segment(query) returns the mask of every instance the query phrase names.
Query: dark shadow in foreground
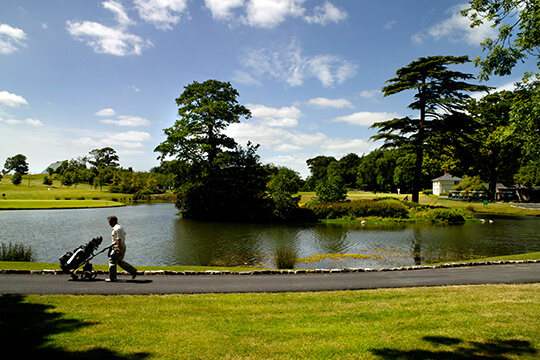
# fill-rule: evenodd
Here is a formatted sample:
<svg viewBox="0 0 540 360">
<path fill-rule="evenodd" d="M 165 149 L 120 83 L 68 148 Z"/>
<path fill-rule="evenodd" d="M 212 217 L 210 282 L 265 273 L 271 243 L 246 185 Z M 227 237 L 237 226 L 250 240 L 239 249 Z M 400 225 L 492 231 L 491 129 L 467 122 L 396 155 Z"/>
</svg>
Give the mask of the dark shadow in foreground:
<svg viewBox="0 0 540 360">
<path fill-rule="evenodd" d="M 434 336 L 427 336 L 422 339 L 438 347 L 444 347 L 444 349 L 438 350 L 426 350 L 422 349 L 412 350 L 404 350 L 387 348 L 377 349 L 371 349 L 371 352 L 382 359 L 404 360 L 441 359 L 450 360 L 467 359 L 506 360 L 511 358 L 506 355 L 533 355 L 537 354 L 537 350 L 533 348 L 528 341 L 514 340 L 493 340 L 486 342 L 465 342 L 460 339 L 450 337 Z"/>
<path fill-rule="evenodd" d="M 97 359 L 103 360 L 146 359 L 150 354 L 144 353 L 135 353 L 126 355 L 118 354 L 114 350 L 97 347 L 86 351 L 68 351 L 61 348 L 52 346 L 49 342 L 52 335 L 74 331 L 94 324 L 66 318 L 60 312 L 54 312 L 54 306 L 24 302 L 24 297 L 19 295 L 1 295 L 0 300 L 0 338 L 5 345 L 2 348 L 2 358 L 9 359 L 29 358 L 33 356 L 37 358 L 66 359 Z"/>
</svg>

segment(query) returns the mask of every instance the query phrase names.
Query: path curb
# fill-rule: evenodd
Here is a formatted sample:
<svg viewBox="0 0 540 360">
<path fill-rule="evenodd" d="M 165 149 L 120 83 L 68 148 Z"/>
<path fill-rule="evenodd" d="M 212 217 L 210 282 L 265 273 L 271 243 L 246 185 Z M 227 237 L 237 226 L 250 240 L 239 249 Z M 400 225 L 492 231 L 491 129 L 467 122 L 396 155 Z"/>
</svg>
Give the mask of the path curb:
<svg viewBox="0 0 540 360">
<path fill-rule="evenodd" d="M 199 275 L 216 276 L 230 275 L 243 276 L 266 275 L 289 275 L 312 274 L 327 274 L 346 273 L 369 272 L 404 271 L 464 267 L 518 264 L 529 264 L 540 263 L 540 260 L 508 260 L 504 261 L 492 261 L 480 262 L 458 263 L 449 263 L 431 266 L 427 265 L 375 269 L 373 268 L 355 268 L 333 269 L 313 269 L 291 270 L 272 270 L 274 269 L 246 271 L 239 272 L 206 270 L 208 271 L 169 271 L 165 270 L 147 271 L 139 271 L 136 275 L 146 275 L 151 276 L 168 275 L 191 276 Z M 1 269 L 0 274 L 37 275 L 61 275 L 66 274 L 61 270 L 29 270 Z M 98 270 L 97 275 L 107 275 L 109 271 Z M 118 273 L 122 275 L 130 275 L 124 271 Z"/>
</svg>

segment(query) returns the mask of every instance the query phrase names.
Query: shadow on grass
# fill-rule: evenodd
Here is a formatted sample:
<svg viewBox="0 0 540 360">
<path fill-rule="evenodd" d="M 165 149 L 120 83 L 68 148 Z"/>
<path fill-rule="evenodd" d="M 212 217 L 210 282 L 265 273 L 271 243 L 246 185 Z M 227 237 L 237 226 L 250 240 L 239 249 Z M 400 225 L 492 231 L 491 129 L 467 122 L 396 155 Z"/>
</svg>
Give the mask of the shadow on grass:
<svg viewBox="0 0 540 360">
<path fill-rule="evenodd" d="M 50 344 L 50 336 L 75 331 L 94 324 L 64 318 L 62 314 L 54 311 L 54 306 L 30 303 L 24 303 L 24 296 L 14 295 L 2 295 L 0 299 L 0 338 L 4 345 L 0 351 L 4 359 L 28 358 L 32 356 L 39 356 L 44 358 L 69 359 L 73 358 L 82 359 L 118 360 L 131 359 L 146 359 L 150 354 L 144 353 L 135 353 L 126 355 L 118 354 L 114 350 L 97 347 L 86 351 L 68 351 Z"/>
<path fill-rule="evenodd" d="M 436 350 L 426 350 L 422 349 L 412 350 L 404 350 L 387 348 L 377 349 L 372 349 L 371 352 L 382 359 L 404 360 L 439 359 L 451 360 L 466 359 L 475 359 L 504 360 L 512 358 L 516 355 L 534 355 L 538 353 L 531 345 L 528 341 L 514 340 L 493 340 L 486 342 L 476 342 L 472 341 L 468 342 L 456 338 L 437 336 L 427 336 L 422 339 L 430 343 L 436 347 L 444 347 L 444 349 Z"/>
</svg>

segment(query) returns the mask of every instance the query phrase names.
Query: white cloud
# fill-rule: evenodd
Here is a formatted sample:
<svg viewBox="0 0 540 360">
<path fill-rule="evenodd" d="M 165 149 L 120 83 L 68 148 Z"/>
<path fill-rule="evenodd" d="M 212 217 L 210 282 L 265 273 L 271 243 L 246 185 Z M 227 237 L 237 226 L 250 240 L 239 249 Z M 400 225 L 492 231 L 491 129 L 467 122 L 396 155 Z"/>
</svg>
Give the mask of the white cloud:
<svg viewBox="0 0 540 360">
<path fill-rule="evenodd" d="M 459 4 L 448 9 L 446 13 L 450 14 L 449 18 L 434 25 L 412 36 L 411 40 L 417 44 L 421 44 L 427 39 L 431 38 L 437 41 L 443 38 L 447 38 L 449 42 L 454 43 L 466 42 L 468 45 L 479 46 L 484 39 L 484 38 L 494 36 L 497 32 L 491 27 L 491 23 L 486 21 L 485 23 L 475 28 L 471 28 L 469 19 L 461 15 L 461 10 L 465 9 L 469 4 Z"/>
<path fill-rule="evenodd" d="M 213 18 L 219 20 L 231 20 L 235 18 L 235 14 L 233 10 L 234 9 L 244 6 L 244 0 L 204 0 L 207 8 L 209 9 L 211 13 Z"/>
<path fill-rule="evenodd" d="M 131 127 L 142 126 L 146 126 L 150 125 L 150 121 L 144 118 L 136 116 L 124 115 L 118 115 L 119 120 L 105 119 L 99 121 L 103 123 L 118 125 L 119 126 L 127 126 Z"/>
<path fill-rule="evenodd" d="M 388 22 L 384 25 L 383 29 L 386 30 L 392 30 L 394 25 L 398 22 L 395 20 L 393 20 Z"/>
<path fill-rule="evenodd" d="M 345 99 L 331 99 L 319 97 L 318 98 L 314 98 L 307 101 L 308 105 L 314 106 L 320 108 L 354 108 L 354 106 L 349 100 Z"/>
<path fill-rule="evenodd" d="M 307 24 L 318 24 L 323 26 L 333 22 L 337 23 L 347 18 L 347 12 L 337 7 L 328 1 L 321 5 L 316 6 L 308 15 L 305 15 L 307 11 L 304 6 L 305 0 L 204 0 L 206 6 L 211 13 L 213 18 L 217 20 L 228 21 L 232 23 L 242 24 L 247 26 L 263 28 L 274 28 L 284 22 L 289 18 L 302 18 Z"/>
<path fill-rule="evenodd" d="M 78 40 L 83 42 L 92 47 L 95 52 L 119 56 L 134 55 L 141 55 L 142 51 L 152 46 L 152 44 L 149 40 L 145 40 L 138 36 L 127 32 L 121 28 L 112 28 L 94 22 L 84 21 L 83 23 L 67 21 L 67 31 Z"/>
<path fill-rule="evenodd" d="M 23 105 L 27 105 L 28 103 L 23 97 L 15 94 L 10 93 L 6 91 L 0 91 L 0 105 L 4 105 L 10 107 L 17 107 Z"/>
<path fill-rule="evenodd" d="M 20 29 L 12 27 L 7 24 L 0 24 L 0 54 L 8 55 L 18 51 L 19 47 L 26 47 L 25 39 L 26 41 L 26 35 L 24 31 Z"/>
<path fill-rule="evenodd" d="M 305 17 L 306 22 L 310 24 L 312 23 L 319 24 L 324 26 L 331 22 L 337 23 L 346 19 L 348 15 L 346 11 L 338 8 L 328 1 L 326 1 L 324 5 L 320 5 L 315 7 L 313 15 Z"/>
<path fill-rule="evenodd" d="M 374 123 L 393 119 L 401 117 L 398 113 L 376 112 L 358 112 L 349 115 L 338 117 L 332 120 L 334 122 L 343 122 L 351 125 L 366 126 L 370 126 Z"/>
<path fill-rule="evenodd" d="M 248 72 L 242 71 L 235 71 L 233 77 L 234 80 L 242 84 L 252 86 L 262 86 L 262 83 L 256 79 L 250 74 Z"/>
<path fill-rule="evenodd" d="M 241 59 L 243 66 L 251 70 L 250 75 L 255 79 L 264 76 L 268 76 L 279 80 L 285 82 L 290 86 L 299 86 L 303 84 L 305 80 L 312 78 L 316 78 L 326 87 L 331 87 L 337 84 L 342 84 L 349 79 L 355 76 L 357 72 L 357 65 L 336 55 L 327 55 L 305 56 L 301 47 L 294 40 L 287 46 L 280 45 L 272 48 L 248 49 Z"/>
<path fill-rule="evenodd" d="M 382 95 L 382 94 L 380 90 L 365 90 L 360 92 L 360 97 L 370 100 L 374 100 L 378 97 Z"/>
<path fill-rule="evenodd" d="M 136 142 L 141 141 L 146 141 L 151 140 L 151 135 L 145 132 L 135 131 L 129 131 L 127 132 L 112 135 L 114 138 L 120 141 Z"/>
<path fill-rule="evenodd" d="M 138 55 L 142 54 L 142 51 L 152 46 L 151 40 L 145 40 L 139 36 L 128 32 L 128 26 L 134 24 L 130 19 L 120 3 L 109 1 L 102 4 L 104 8 L 113 12 L 118 25 L 114 27 L 109 27 L 96 22 L 87 21 L 79 22 L 66 21 L 67 31 L 76 39 L 83 42 L 92 47 L 95 52 L 119 56 Z"/>
<path fill-rule="evenodd" d="M 75 146 L 82 148 L 86 148 L 111 147 L 118 147 L 131 149 L 138 148 L 143 148 L 144 146 L 143 142 L 151 140 L 151 135 L 145 132 L 130 131 L 116 134 L 114 133 L 82 137 L 71 140 L 70 143 Z"/>
<path fill-rule="evenodd" d="M 354 64 L 335 55 L 320 55 L 307 60 L 308 69 L 311 74 L 320 80 L 324 87 L 333 87 L 336 83 L 340 85 L 353 76 L 356 75 L 357 69 L 357 65 Z"/>
<path fill-rule="evenodd" d="M 347 154 L 352 153 L 360 154 L 366 152 L 370 148 L 370 144 L 366 141 L 361 139 L 332 138 L 331 138 L 326 141 L 321 147 L 322 153 L 339 158 Z"/>
<path fill-rule="evenodd" d="M 157 29 L 164 30 L 171 30 L 180 20 L 182 14 L 187 13 L 187 0 L 134 0 L 134 4 L 140 16 L 145 22 L 153 24 Z"/>
<path fill-rule="evenodd" d="M 298 108 L 294 107 L 289 107 L 275 108 L 267 107 L 263 105 L 247 104 L 246 106 L 249 108 L 252 114 L 253 118 L 258 119 L 264 122 L 267 126 L 274 127 L 296 127 L 298 124 L 298 119 L 302 116 L 302 112 Z"/>
<path fill-rule="evenodd" d="M 99 116 L 112 116 L 116 115 L 116 112 L 111 108 L 105 108 L 95 113 L 94 115 Z"/>
<path fill-rule="evenodd" d="M 121 3 L 114 1 L 106 1 L 102 3 L 102 4 L 105 9 L 109 10 L 115 14 L 115 18 L 118 23 L 119 26 L 124 28 L 134 24 L 134 23 L 129 17 L 123 7 Z"/>
<path fill-rule="evenodd" d="M 5 119 L 0 118 L 0 122 L 5 123 L 9 125 L 29 125 L 37 127 L 39 127 L 43 126 L 43 124 L 40 120 L 36 119 L 33 119 L 29 118 L 24 120 L 8 119 L 3 120 Z"/>
<path fill-rule="evenodd" d="M 246 10 L 246 15 L 244 18 L 243 22 L 249 26 L 267 28 L 272 28 L 285 21 L 286 17 L 299 17 L 303 15 L 305 9 L 301 6 L 305 0 L 248 0 Z"/>
</svg>

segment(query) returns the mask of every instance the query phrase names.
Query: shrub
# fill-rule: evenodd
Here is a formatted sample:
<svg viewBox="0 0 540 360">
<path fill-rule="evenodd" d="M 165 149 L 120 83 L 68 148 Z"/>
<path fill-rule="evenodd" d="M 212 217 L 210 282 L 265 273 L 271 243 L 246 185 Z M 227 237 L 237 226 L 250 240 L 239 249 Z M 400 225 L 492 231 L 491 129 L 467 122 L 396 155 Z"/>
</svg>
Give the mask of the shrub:
<svg viewBox="0 0 540 360">
<path fill-rule="evenodd" d="M 12 180 L 12 184 L 17 186 L 21 184 L 22 180 L 22 175 L 20 173 L 16 172 L 13 176 L 11 182 Z"/>
<path fill-rule="evenodd" d="M 138 191 L 133 195 L 132 199 L 135 201 L 145 201 L 150 199 L 150 195 L 154 194 L 153 193 L 153 192 L 147 189 L 143 189 Z"/>
<path fill-rule="evenodd" d="M 13 243 L 6 244 L 2 242 L 0 245 L 0 261 L 23 261 L 28 262 L 33 261 L 34 257 L 34 252 L 30 245 L 27 247 L 21 244 L 11 244 Z"/>
<path fill-rule="evenodd" d="M 325 204 L 321 203 L 306 204 L 315 214 L 318 219 L 338 219 L 346 216 L 350 218 L 369 217 L 396 218 L 408 218 L 408 210 L 406 206 L 397 201 L 388 201 L 362 200 L 363 201 L 341 202 L 329 203 Z"/>
<path fill-rule="evenodd" d="M 276 265 L 277 269 L 294 269 L 295 265 L 298 260 L 298 258 L 296 250 L 291 248 L 282 246 L 276 249 L 275 255 L 276 261 Z"/>
<path fill-rule="evenodd" d="M 50 177 L 46 175 L 45 177 L 44 175 L 43 184 L 46 185 L 53 185 L 53 182 L 52 177 Z"/>
<path fill-rule="evenodd" d="M 443 222 L 451 224 L 457 224 L 464 223 L 468 219 L 472 219 L 472 213 L 465 209 L 457 209 L 437 208 L 435 209 L 422 209 L 412 210 L 411 215 L 412 218 L 419 222 Z"/>
</svg>

